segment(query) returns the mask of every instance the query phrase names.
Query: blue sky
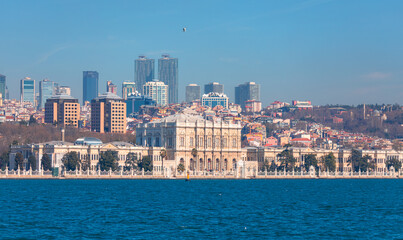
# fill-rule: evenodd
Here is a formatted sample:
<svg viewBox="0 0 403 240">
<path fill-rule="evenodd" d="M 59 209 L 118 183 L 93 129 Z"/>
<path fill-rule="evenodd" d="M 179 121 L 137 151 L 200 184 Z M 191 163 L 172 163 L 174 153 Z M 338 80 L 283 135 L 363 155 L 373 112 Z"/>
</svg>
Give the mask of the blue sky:
<svg viewBox="0 0 403 240">
<path fill-rule="evenodd" d="M 184 89 L 187 84 L 194 83 L 201 85 L 214 81 L 224 84 L 225 91 L 233 101 L 235 85 L 253 80 L 261 85 L 261 99 L 264 106 L 275 100 L 289 101 L 293 99 L 310 100 L 315 104 L 403 103 L 403 13 L 403 1 L 337 0 L 228 1 L 222 0 L 184 1 L 54 1 L 41 1 L 1 0 L 0 5 L 0 74 L 6 75 L 11 97 L 19 98 L 19 79 L 28 76 L 38 81 L 47 78 L 72 87 L 72 96 L 82 99 L 82 70 L 97 70 L 100 74 L 100 92 L 104 92 L 107 79 L 120 86 L 124 80 L 134 80 L 134 60 L 142 54 L 155 59 L 166 53 L 179 59 L 179 99 L 184 101 Z M 185 34 L 181 30 L 185 25 L 188 30 Z"/>
</svg>

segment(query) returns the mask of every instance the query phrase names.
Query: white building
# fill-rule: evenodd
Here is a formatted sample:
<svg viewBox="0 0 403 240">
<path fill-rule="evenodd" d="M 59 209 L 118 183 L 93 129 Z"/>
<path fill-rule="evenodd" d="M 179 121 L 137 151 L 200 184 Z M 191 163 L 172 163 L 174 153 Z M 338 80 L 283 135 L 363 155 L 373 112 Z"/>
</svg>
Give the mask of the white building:
<svg viewBox="0 0 403 240">
<path fill-rule="evenodd" d="M 157 105 L 164 106 L 168 104 L 168 85 L 164 84 L 164 82 L 159 81 L 155 79 L 154 80 L 146 83 L 143 87 L 143 92 L 145 96 L 149 96 L 150 97 L 155 101 L 156 101 Z"/>
</svg>

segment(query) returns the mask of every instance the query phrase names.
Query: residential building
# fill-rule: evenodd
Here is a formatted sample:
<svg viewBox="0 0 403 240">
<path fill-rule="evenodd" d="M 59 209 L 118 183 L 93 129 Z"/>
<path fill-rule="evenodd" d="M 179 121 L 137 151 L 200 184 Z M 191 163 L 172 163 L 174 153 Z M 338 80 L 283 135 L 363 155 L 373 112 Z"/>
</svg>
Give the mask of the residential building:
<svg viewBox="0 0 403 240">
<path fill-rule="evenodd" d="M 46 100 L 50 98 L 54 95 L 56 95 L 57 87 L 58 89 L 58 84 L 55 82 L 48 79 L 45 79 L 39 82 L 39 96 L 38 109 L 41 109 L 45 107 Z"/>
<path fill-rule="evenodd" d="M 126 133 L 126 103 L 118 95 L 108 92 L 99 96 L 91 101 L 91 130 L 94 131 L 104 133 L 104 132 L 121 133 Z"/>
<path fill-rule="evenodd" d="M 135 60 L 135 81 L 137 89 L 141 94 L 145 94 L 143 92 L 143 86 L 148 82 L 152 81 L 154 78 L 154 70 L 155 60 L 146 58 L 146 56 L 140 56 L 138 57 L 140 58 Z"/>
<path fill-rule="evenodd" d="M 71 88 L 67 86 L 59 86 L 57 89 L 57 93 L 55 94 L 60 95 L 67 95 L 71 96 Z"/>
<path fill-rule="evenodd" d="M 85 103 L 85 101 L 90 101 L 98 96 L 98 88 L 99 76 L 98 72 L 94 71 L 84 71 L 83 74 L 83 103 Z"/>
<path fill-rule="evenodd" d="M 107 81 L 106 91 L 109 92 L 113 93 L 113 94 L 117 95 L 117 86 L 112 83 L 112 81 Z"/>
<path fill-rule="evenodd" d="M 156 101 L 154 101 L 151 97 L 138 94 L 131 94 L 125 101 L 127 106 L 127 110 L 126 115 L 129 116 L 134 113 L 138 113 L 141 107 L 142 106 L 157 106 Z"/>
<path fill-rule="evenodd" d="M 168 104 L 168 86 L 162 82 L 155 79 L 155 80 L 146 83 L 143 87 L 143 91 L 145 96 L 148 96 L 152 98 L 156 103 L 156 104 L 160 106 L 164 106 Z"/>
<path fill-rule="evenodd" d="M 217 82 L 211 82 L 213 83 L 206 84 L 204 87 L 204 93 L 207 94 L 212 93 L 210 92 L 220 93 L 224 93 L 224 85 L 220 84 Z"/>
<path fill-rule="evenodd" d="M 78 123 L 80 119 L 80 105 L 77 99 L 72 97 L 68 95 L 56 95 L 47 99 L 45 106 L 45 123 L 51 124 L 56 123 L 62 125 L 62 126 L 67 125 L 78 127 Z"/>
<path fill-rule="evenodd" d="M 250 112 L 254 113 L 259 112 L 262 110 L 262 103 L 260 101 L 252 100 L 249 100 L 245 101 L 245 106 L 244 108 L 245 112 Z"/>
<path fill-rule="evenodd" d="M 312 109 L 313 107 L 311 101 L 304 101 L 292 100 L 292 106 L 299 109 Z"/>
<path fill-rule="evenodd" d="M 125 101 L 128 97 L 128 96 L 136 92 L 135 83 L 136 82 L 130 82 L 126 81 L 122 83 L 122 97 Z"/>
<path fill-rule="evenodd" d="M 161 56 L 163 57 L 158 60 L 158 72 L 159 80 L 165 83 L 168 87 L 168 103 L 170 104 L 174 103 L 178 103 L 178 59 L 176 58 L 172 58 L 168 55 L 163 55 Z"/>
<path fill-rule="evenodd" d="M 246 83 L 238 85 L 235 89 L 235 103 L 241 105 L 242 108 L 245 109 L 245 102 L 249 100 L 253 100 L 260 101 L 260 85 L 255 83 L 256 82 L 246 82 Z"/>
<path fill-rule="evenodd" d="M 216 107 L 217 106 L 221 106 L 225 108 L 228 108 L 228 98 L 225 94 L 221 93 L 212 92 L 208 94 L 204 94 L 202 97 L 202 105 L 204 106 L 208 106 L 212 108 Z"/>
<path fill-rule="evenodd" d="M 6 99 L 6 76 L 0 74 L 0 92 L 2 96 L 2 99 Z"/>
<path fill-rule="evenodd" d="M 35 80 L 32 79 L 28 77 L 25 78 L 20 80 L 20 101 L 23 102 L 31 102 L 34 107 L 36 106 L 35 95 Z"/>
<path fill-rule="evenodd" d="M 186 86 L 186 102 L 190 103 L 191 102 L 195 100 L 200 100 L 201 89 L 199 85 L 195 84 L 188 84 L 190 85 Z"/>
</svg>

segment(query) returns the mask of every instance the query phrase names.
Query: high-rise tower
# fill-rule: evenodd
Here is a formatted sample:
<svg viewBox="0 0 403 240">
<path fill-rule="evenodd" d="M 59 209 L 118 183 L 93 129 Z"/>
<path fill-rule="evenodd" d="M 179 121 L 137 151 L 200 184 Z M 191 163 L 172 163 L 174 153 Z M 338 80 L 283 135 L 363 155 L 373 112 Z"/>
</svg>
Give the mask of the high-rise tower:
<svg viewBox="0 0 403 240">
<path fill-rule="evenodd" d="M 212 93 L 210 92 L 220 93 L 224 93 L 224 87 L 223 85 L 218 83 L 219 82 L 211 82 L 213 83 L 206 84 L 204 88 L 204 93 L 207 94 Z"/>
<path fill-rule="evenodd" d="M 245 102 L 249 100 L 253 100 L 260 101 L 260 85 L 255 83 L 256 82 L 246 82 L 246 83 L 238 85 L 235 89 L 235 103 L 241 105 L 242 108 L 246 107 L 245 106 Z"/>
<path fill-rule="evenodd" d="M 2 94 L 2 98 L 5 99 L 6 99 L 6 76 L 0 74 L 0 93 Z"/>
<path fill-rule="evenodd" d="M 178 59 L 176 58 L 172 58 L 168 55 L 163 55 L 161 56 L 163 57 L 158 60 L 158 68 L 159 80 L 163 82 L 167 85 L 168 85 L 168 102 L 171 103 L 177 103 L 178 101 Z"/>
<path fill-rule="evenodd" d="M 198 99 L 200 100 L 200 96 L 201 92 L 200 86 L 196 84 L 188 84 L 190 85 L 186 86 L 186 102 L 188 102 L 188 103 Z"/>
<path fill-rule="evenodd" d="M 21 102 L 31 102 L 33 105 L 34 106 L 36 105 L 35 98 L 35 80 L 32 79 L 28 77 L 25 78 L 20 80 L 20 98 Z"/>
<path fill-rule="evenodd" d="M 138 90 L 142 95 L 143 93 L 143 86 L 144 86 L 146 82 L 151 82 L 154 78 L 154 68 L 155 60 L 146 58 L 146 56 L 140 56 L 138 57 L 140 58 L 135 60 L 135 80 L 136 86 Z"/>
<path fill-rule="evenodd" d="M 85 103 L 87 101 L 91 102 L 90 101 L 98 96 L 98 87 L 99 75 L 97 71 L 84 71 L 83 74 L 83 103 Z"/>
<path fill-rule="evenodd" d="M 48 79 L 45 79 L 39 82 L 39 96 L 38 109 L 41 109 L 45 107 L 46 100 L 50 98 L 54 95 L 55 95 L 57 90 L 58 84 Z"/>
</svg>

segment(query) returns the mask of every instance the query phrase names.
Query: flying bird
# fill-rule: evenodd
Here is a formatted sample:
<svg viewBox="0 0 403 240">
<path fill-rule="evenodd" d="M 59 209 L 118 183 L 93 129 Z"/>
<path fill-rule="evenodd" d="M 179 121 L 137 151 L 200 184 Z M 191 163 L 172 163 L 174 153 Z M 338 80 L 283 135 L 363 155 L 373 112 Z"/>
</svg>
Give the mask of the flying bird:
<svg viewBox="0 0 403 240">
<path fill-rule="evenodd" d="M 185 26 L 183 29 L 183 32 L 187 32 L 185 31 L 187 30 Z"/>
</svg>

